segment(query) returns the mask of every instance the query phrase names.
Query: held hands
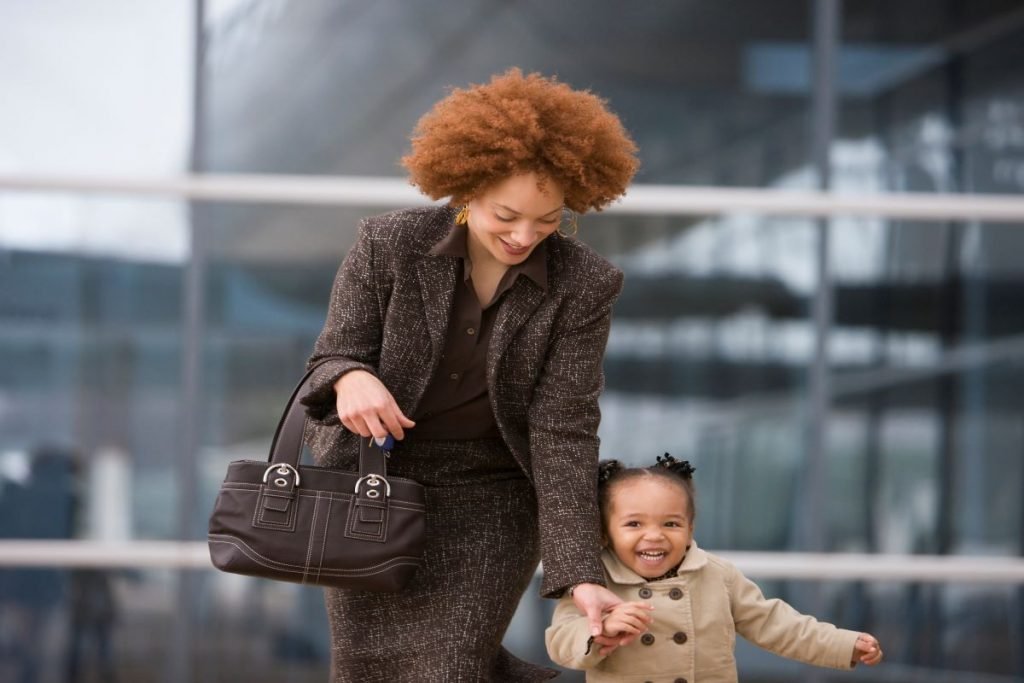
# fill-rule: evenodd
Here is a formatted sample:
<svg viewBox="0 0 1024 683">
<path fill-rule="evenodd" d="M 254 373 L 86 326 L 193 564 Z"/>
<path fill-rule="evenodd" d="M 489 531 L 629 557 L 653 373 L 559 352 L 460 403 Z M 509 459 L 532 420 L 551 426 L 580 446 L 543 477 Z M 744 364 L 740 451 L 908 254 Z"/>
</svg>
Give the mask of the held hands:
<svg viewBox="0 0 1024 683">
<path fill-rule="evenodd" d="M 614 607 L 606 614 L 603 624 L 603 635 L 610 637 L 629 635 L 634 637 L 645 632 L 652 619 L 650 612 L 654 609 L 651 604 L 643 602 L 624 602 Z"/>
<path fill-rule="evenodd" d="M 611 591 L 604 587 L 596 584 L 585 583 L 577 585 L 574 589 L 572 597 L 575 605 L 580 612 L 585 615 L 588 621 L 590 634 L 596 643 L 601 646 L 600 653 L 603 657 L 614 651 L 617 647 L 628 644 L 634 640 L 638 634 L 643 632 L 646 628 L 633 632 L 624 630 L 615 635 L 610 634 L 606 629 L 605 622 L 606 614 L 625 603 Z M 648 624 L 651 618 L 647 616 Z"/>
<path fill-rule="evenodd" d="M 866 633 L 860 633 L 855 643 L 850 665 L 855 665 L 858 661 L 869 666 L 873 666 L 881 662 L 883 655 L 880 645 L 875 637 Z"/>
<path fill-rule="evenodd" d="M 390 434 L 399 440 L 404 439 L 404 429 L 414 427 L 415 423 L 403 414 L 391 394 L 379 379 L 369 372 L 362 370 L 354 370 L 345 374 L 334 384 L 337 412 L 342 425 L 347 429 L 364 437 L 372 436 L 381 439 Z"/>
</svg>

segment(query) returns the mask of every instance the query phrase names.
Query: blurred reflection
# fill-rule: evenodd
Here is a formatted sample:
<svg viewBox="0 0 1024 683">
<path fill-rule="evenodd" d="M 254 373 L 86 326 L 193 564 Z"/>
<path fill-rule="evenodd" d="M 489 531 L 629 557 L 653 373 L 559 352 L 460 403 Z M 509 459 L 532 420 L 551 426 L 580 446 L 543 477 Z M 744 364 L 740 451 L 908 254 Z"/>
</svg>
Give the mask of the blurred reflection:
<svg viewBox="0 0 1024 683">
<path fill-rule="evenodd" d="M 0 680 L 16 683 L 33 683 L 39 679 L 42 653 L 39 643 L 44 641 L 67 591 L 66 576 L 57 569 L 24 568 L 0 573 Z M 73 536 L 75 508 L 75 459 L 73 453 L 65 449 L 50 446 L 39 448 L 32 456 L 28 477 L 23 481 L 5 480 L 0 485 L 0 538 L 15 539 L 67 539 Z"/>
<path fill-rule="evenodd" d="M 62 668 L 65 681 L 96 680 L 111 683 L 117 680 L 112 652 L 112 635 L 118 611 L 111 572 L 89 568 L 71 570 L 25 567 L 0 572 L 0 682 L 32 683 L 50 679 L 55 667 Z M 0 538 L 32 540 L 70 539 L 78 536 L 84 521 L 85 471 L 78 453 L 61 447 L 43 446 L 30 454 L 27 474 L 22 478 L 0 479 Z M 55 637 L 67 630 L 66 656 L 51 663 L 47 656 L 60 650 L 61 640 Z"/>
<path fill-rule="evenodd" d="M 72 571 L 70 577 L 69 612 L 70 640 L 68 648 L 67 671 L 67 683 L 74 683 L 80 680 L 99 680 L 109 683 L 114 683 L 116 679 L 112 654 L 112 631 L 117 615 L 117 607 L 110 576 L 106 571 L 91 569 Z M 92 669 L 99 678 L 94 679 L 82 674 Z"/>
</svg>

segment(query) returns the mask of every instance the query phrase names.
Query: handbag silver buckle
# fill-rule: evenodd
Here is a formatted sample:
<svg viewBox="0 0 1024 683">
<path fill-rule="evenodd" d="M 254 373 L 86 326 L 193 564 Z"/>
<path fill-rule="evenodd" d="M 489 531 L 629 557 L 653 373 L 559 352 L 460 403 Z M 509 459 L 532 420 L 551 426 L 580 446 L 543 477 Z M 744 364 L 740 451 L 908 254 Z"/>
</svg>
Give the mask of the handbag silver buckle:
<svg viewBox="0 0 1024 683">
<path fill-rule="evenodd" d="M 385 495 L 390 498 L 391 494 L 390 485 L 386 478 L 377 474 L 371 474 L 359 478 L 356 483 L 355 488 L 355 495 L 359 494 L 361 484 L 365 481 L 367 486 L 371 487 L 378 487 L 382 481 L 385 486 Z M 379 497 L 380 493 L 376 488 L 373 488 L 365 493 L 369 498 L 375 498 Z"/>
<path fill-rule="evenodd" d="M 296 486 L 300 485 L 300 477 L 299 473 L 295 467 L 288 463 L 274 463 L 265 470 L 262 480 L 265 485 L 272 470 L 279 475 L 286 475 L 290 473 L 294 476 Z M 279 486 L 283 486 L 287 484 L 286 479 L 284 484 L 281 483 L 283 477 L 278 477 L 274 483 Z"/>
</svg>

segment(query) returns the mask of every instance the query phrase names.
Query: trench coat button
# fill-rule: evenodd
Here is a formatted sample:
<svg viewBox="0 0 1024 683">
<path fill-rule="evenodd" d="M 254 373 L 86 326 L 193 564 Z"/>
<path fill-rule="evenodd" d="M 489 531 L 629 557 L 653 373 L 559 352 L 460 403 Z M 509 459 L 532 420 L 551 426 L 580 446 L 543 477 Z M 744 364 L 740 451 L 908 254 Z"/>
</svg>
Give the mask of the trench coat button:
<svg viewBox="0 0 1024 683">
<path fill-rule="evenodd" d="M 673 641 L 679 644 L 684 644 L 688 639 L 687 635 L 683 632 L 678 632 L 673 635 Z"/>
<path fill-rule="evenodd" d="M 681 677 L 677 677 L 679 678 L 674 679 L 674 683 L 687 683 L 686 679 Z"/>
<path fill-rule="evenodd" d="M 459 374 L 457 373 L 451 373 L 448 377 L 452 380 L 456 380 L 459 378 Z"/>
<path fill-rule="evenodd" d="M 641 644 L 648 646 L 652 645 L 655 641 L 655 636 L 650 633 L 645 633 L 641 638 Z"/>
<path fill-rule="evenodd" d="M 669 593 L 669 597 L 673 600 L 680 600 L 683 596 L 683 590 L 677 587 L 671 589 Z"/>
<path fill-rule="evenodd" d="M 467 335 L 474 335 L 476 332 L 475 328 L 471 327 L 467 327 L 466 330 Z"/>
<path fill-rule="evenodd" d="M 648 599 L 652 596 L 652 592 L 650 588 L 645 586 L 639 590 L 639 597 L 644 599 Z"/>
</svg>

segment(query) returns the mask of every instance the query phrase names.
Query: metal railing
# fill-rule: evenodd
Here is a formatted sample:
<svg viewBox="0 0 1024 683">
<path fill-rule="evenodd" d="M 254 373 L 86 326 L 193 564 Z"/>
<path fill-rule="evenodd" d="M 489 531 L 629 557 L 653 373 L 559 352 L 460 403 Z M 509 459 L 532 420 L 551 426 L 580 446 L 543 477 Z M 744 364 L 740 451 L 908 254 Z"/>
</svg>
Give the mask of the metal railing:
<svg viewBox="0 0 1024 683">
<path fill-rule="evenodd" d="M 1024 559 L 1015 557 L 900 555 L 839 553 L 755 552 L 723 551 L 715 553 L 735 564 L 748 575 L 767 579 L 904 581 L 930 583 L 979 583 L 1024 584 Z M 206 542 L 130 541 L 118 543 L 83 541 L 1 541 L 0 546 L 0 569 L 18 567 L 106 568 L 148 568 L 213 570 Z"/>
<path fill-rule="evenodd" d="M 839 194 L 828 192 L 772 189 L 661 185 L 633 185 L 623 199 L 607 208 L 607 212 L 637 215 L 711 215 L 742 212 L 771 216 L 865 216 L 923 220 L 974 220 L 988 222 L 1024 222 L 1024 199 L 1019 195 L 926 193 Z M 432 203 L 404 179 L 389 177 L 204 174 L 162 178 L 141 178 L 132 176 L 56 175 L 0 173 L 0 191 L 90 193 L 167 197 L 188 200 L 267 203 L 378 206 L 396 207 Z"/>
</svg>

